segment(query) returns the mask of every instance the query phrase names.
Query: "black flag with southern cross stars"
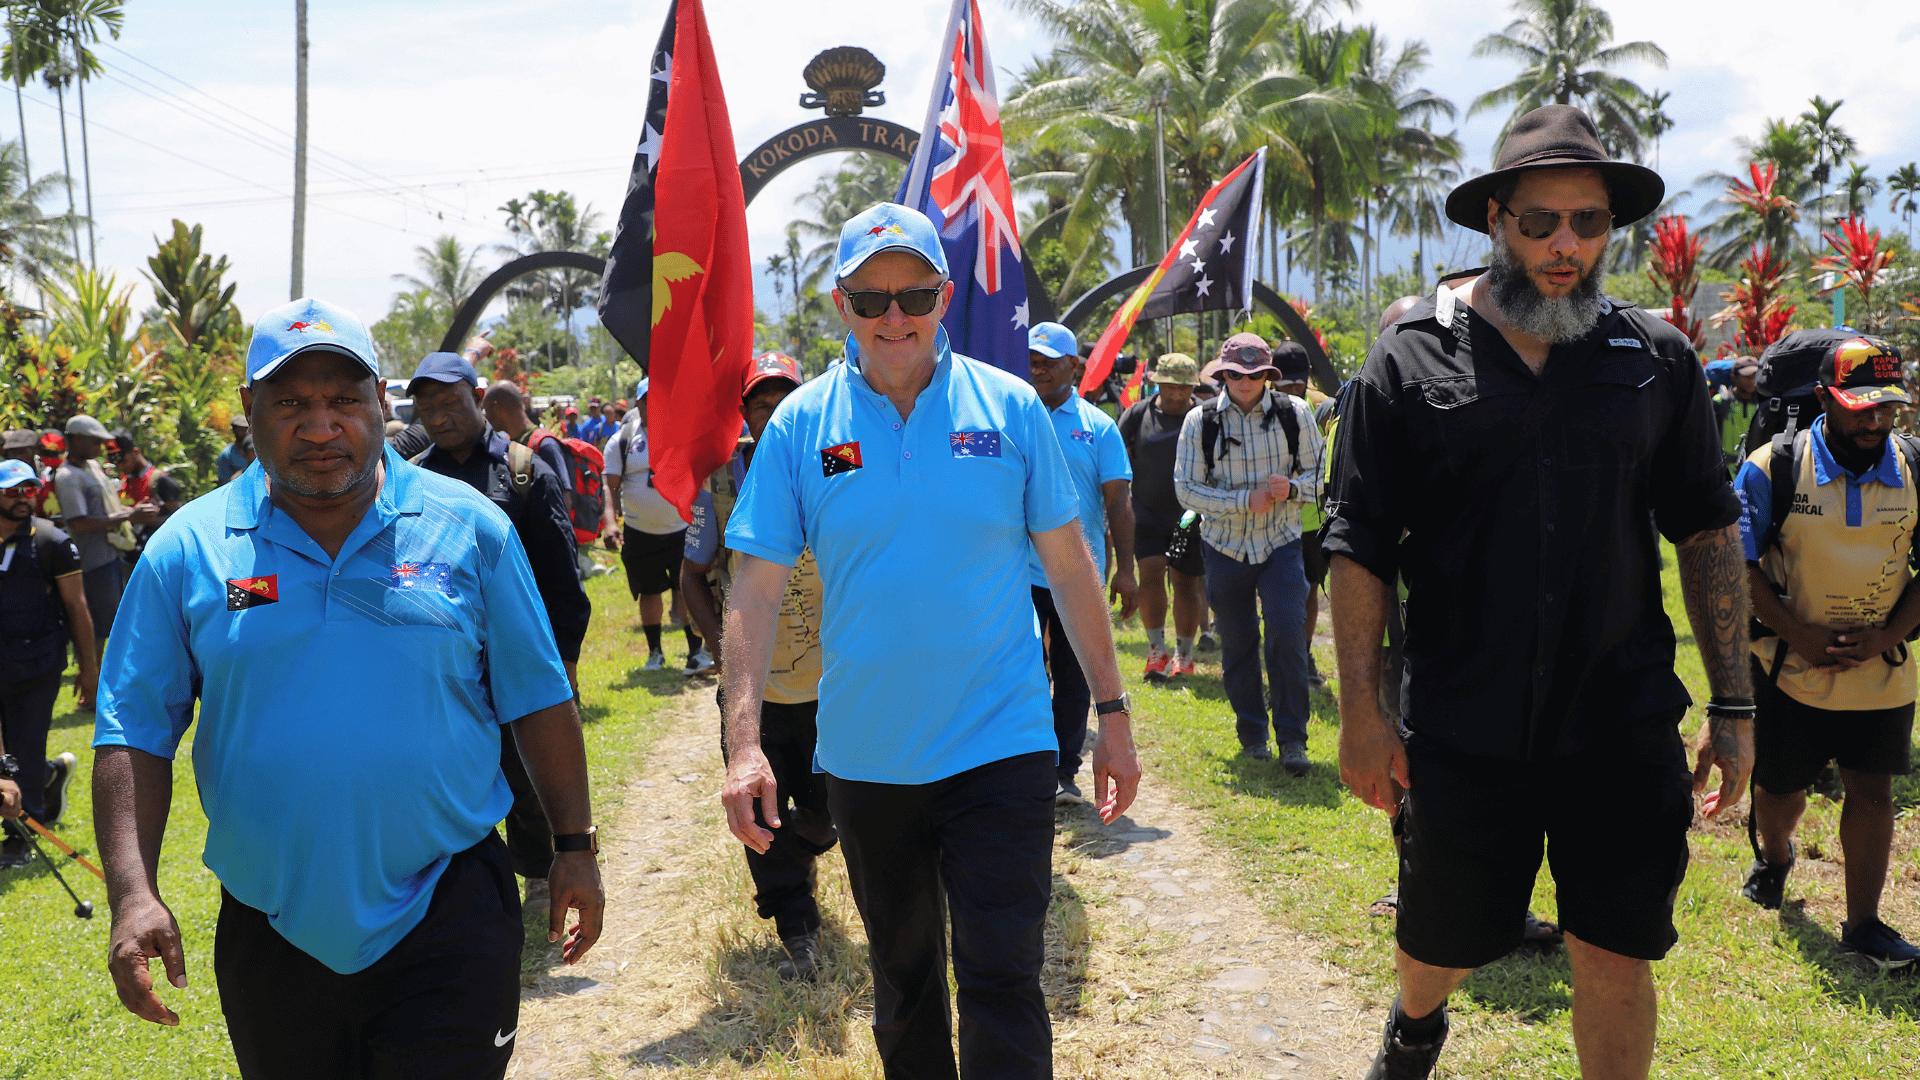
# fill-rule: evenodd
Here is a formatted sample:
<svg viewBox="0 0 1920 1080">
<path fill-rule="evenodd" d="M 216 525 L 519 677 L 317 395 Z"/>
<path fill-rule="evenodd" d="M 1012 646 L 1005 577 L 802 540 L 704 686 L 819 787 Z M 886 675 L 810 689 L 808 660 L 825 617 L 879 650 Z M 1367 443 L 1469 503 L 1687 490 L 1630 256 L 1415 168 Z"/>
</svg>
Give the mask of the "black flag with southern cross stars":
<svg viewBox="0 0 1920 1080">
<path fill-rule="evenodd" d="M 1253 261 L 1248 252 L 1259 227 L 1260 195 L 1263 190 L 1265 150 L 1264 146 L 1219 181 L 1205 194 L 1194 214 L 1154 272 L 1120 306 L 1089 357 L 1081 387 L 1084 394 L 1103 384 L 1135 321 L 1208 310 L 1246 310 L 1251 306 Z"/>
<path fill-rule="evenodd" d="M 645 372 L 650 366 L 655 201 L 654 178 L 660 155 L 668 103 L 679 0 L 672 0 L 668 7 L 664 27 L 650 65 L 651 76 L 640 141 L 635 154 L 629 184 L 616 227 L 603 277 L 597 312 L 602 323 Z"/>
</svg>

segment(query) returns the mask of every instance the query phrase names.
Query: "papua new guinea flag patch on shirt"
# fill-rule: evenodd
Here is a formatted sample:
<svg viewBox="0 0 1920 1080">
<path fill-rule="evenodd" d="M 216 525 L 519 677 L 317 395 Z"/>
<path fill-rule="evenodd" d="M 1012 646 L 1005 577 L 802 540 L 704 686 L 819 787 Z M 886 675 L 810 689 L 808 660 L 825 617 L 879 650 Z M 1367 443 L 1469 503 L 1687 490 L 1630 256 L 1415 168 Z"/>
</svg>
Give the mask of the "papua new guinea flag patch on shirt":
<svg viewBox="0 0 1920 1080">
<path fill-rule="evenodd" d="M 227 592 L 227 610 L 236 611 L 278 602 L 277 574 L 255 577 L 226 580 Z"/>
<path fill-rule="evenodd" d="M 956 431 L 949 434 L 952 456 L 956 458 L 975 457 L 1001 458 L 1001 437 L 999 431 Z"/>
<path fill-rule="evenodd" d="M 823 476 L 830 477 L 862 468 L 863 464 L 858 441 L 854 441 L 826 448 L 820 451 Z"/>
</svg>

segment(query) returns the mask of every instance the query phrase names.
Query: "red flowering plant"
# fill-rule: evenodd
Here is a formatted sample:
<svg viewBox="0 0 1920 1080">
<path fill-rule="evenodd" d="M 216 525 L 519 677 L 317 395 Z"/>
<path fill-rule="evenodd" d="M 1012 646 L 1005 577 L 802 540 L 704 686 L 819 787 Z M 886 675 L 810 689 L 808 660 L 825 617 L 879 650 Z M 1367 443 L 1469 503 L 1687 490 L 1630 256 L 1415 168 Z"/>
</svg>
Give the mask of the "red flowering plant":
<svg viewBox="0 0 1920 1080">
<path fill-rule="evenodd" d="M 1814 262 L 1813 269 L 1834 272 L 1839 279 L 1837 287 L 1854 289 L 1861 294 L 1861 323 L 1870 307 L 1872 291 L 1894 260 L 1893 252 L 1881 248 L 1881 235 L 1877 230 L 1870 233 L 1860 218 L 1850 217 L 1840 222 L 1841 237 L 1824 231 L 1821 235 L 1835 252 Z"/>
<path fill-rule="evenodd" d="M 1755 244 L 1740 265 L 1741 280 L 1722 296 L 1730 304 L 1711 318 L 1716 326 L 1733 319 L 1740 326 L 1733 343 L 1743 354 L 1757 355 L 1786 333 L 1797 307 L 1781 295 L 1789 277 L 1785 258 L 1775 254 L 1770 246 Z"/>
<path fill-rule="evenodd" d="M 1703 247 L 1703 237 L 1688 232 L 1686 217 L 1676 215 L 1663 218 L 1656 223 L 1654 239 L 1648 243 L 1650 257 L 1647 272 L 1649 279 L 1671 298 L 1666 320 L 1683 332 L 1698 350 L 1704 342 L 1702 321 L 1688 310 L 1699 283 L 1698 263 Z"/>
</svg>

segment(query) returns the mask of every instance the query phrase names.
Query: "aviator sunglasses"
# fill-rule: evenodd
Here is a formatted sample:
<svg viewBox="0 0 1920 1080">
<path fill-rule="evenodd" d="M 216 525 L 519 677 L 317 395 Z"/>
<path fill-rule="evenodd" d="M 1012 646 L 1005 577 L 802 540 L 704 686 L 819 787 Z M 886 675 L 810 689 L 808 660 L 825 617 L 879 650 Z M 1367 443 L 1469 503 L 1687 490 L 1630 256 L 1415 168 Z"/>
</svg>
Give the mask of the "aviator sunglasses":
<svg viewBox="0 0 1920 1080">
<path fill-rule="evenodd" d="M 903 315 L 913 317 L 924 316 L 934 309 L 945 281 L 938 285 L 927 288 L 910 289 L 895 293 L 873 290 L 844 292 L 850 307 L 857 316 L 868 319 L 882 318 L 893 303 L 897 302 Z"/>
<path fill-rule="evenodd" d="M 1593 239 L 1602 236 L 1611 228 L 1613 217 L 1610 209 L 1585 209 L 1572 211 L 1538 210 L 1516 213 L 1503 203 L 1496 203 L 1502 211 L 1515 218 L 1520 235 L 1529 239 L 1540 240 L 1550 238 L 1558 229 L 1563 218 L 1569 219 L 1575 235 L 1582 239 Z"/>
</svg>

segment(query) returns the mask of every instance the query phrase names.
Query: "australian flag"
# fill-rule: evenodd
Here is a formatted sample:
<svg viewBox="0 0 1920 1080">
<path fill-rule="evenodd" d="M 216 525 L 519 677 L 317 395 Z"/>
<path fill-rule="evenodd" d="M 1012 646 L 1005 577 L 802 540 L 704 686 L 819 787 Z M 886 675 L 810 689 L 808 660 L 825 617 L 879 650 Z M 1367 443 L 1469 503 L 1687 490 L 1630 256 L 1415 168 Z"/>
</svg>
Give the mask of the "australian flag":
<svg viewBox="0 0 1920 1080">
<path fill-rule="evenodd" d="M 924 212 L 939 230 L 956 289 L 943 323 L 955 351 L 1026 377 L 1028 366 L 1027 335 L 1030 321 L 1023 260 L 1008 170 L 1002 147 L 1002 135 L 994 73 L 988 55 L 977 0 L 954 0 L 923 135 L 896 201 Z"/>
<path fill-rule="evenodd" d="M 404 562 L 389 565 L 388 587 L 400 590 L 438 591 L 444 593 L 451 593 L 451 564 L 424 562 Z"/>
</svg>

